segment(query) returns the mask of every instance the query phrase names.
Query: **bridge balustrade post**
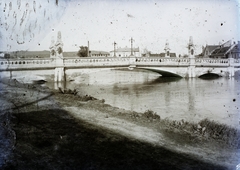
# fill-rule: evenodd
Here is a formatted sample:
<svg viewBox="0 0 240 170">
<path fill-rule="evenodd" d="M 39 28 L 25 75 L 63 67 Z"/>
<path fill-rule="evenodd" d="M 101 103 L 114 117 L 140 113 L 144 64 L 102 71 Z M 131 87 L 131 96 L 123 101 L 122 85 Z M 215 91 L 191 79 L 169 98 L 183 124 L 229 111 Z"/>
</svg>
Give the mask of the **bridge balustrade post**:
<svg viewBox="0 0 240 170">
<path fill-rule="evenodd" d="M 228 58 L 229 67 L 228 65 L 228 67 L 229 77 L 233 77 L 235 75 L 234 64 L 234 58 Z"/>
<path fill-rule="evenodd" d="M 130 57 L 129 60 L 129 68 L 132 69 L 136 67 L 136 57 Z"/>
</svg>

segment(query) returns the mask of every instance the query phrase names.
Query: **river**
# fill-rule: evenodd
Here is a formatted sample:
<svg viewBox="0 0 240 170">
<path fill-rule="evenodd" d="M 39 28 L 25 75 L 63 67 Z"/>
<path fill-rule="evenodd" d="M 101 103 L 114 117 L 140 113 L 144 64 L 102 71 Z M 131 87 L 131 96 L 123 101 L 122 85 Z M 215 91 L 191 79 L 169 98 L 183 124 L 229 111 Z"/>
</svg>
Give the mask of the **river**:
<svg viewBox="0 0 240 170">
<path fill-rule="evenodd" d="M 235 127 L 240 129 L 240 79 L 223 77 L 212 79 L 190 78 L 191 79 L 171 77 L 165 78 L 156 73 L 148 71 L 121 69 L 104 69 L 100 71 L 99 69 L 78 69 L 80 70 L 66 71 L 67 75 L 71 75 L 67 80 L 74 80 L 60 85 L 72 89 L 77 89 L 81 95 L 90 95 L 100 99 L 104 99 L 106 103 L 116 107 L 139 112 L 144 112 L 147 110 L 151 110 L 157 113 L 162 118 L 167 118 L 173 120 L 182 120 L 196 122 L 206 118 Z M 53 80 L 52 70 L 44 71 L 29 71 L 13 72 L 11 76 L 23 82 L 29 82 L 33 80 L 42 79 Z M 57 88 L 58 84 L 52 82 L 48 82 L 43 85 L 52 88 Z M 9 76 L 7 72 L 3 74 Z"/>
<path fill-rule="evenodd" d="M 182 120 L 196 122 L 206 118 L 235 127 L 240 128 L 240 82 L 235 78 L 228 78 L 224 77 L 207 79 L 193 78 L 188 79 L 172 77 L 165 78 L 154 72 L 134 70 L 122 69 L 120 70 L 113 70 L 95 71 L 77 76 L 74 80 L 66 84 L 66 88 L 77 89 L 81 95 L 91 95 L 99 99 L 105 99 L 105 103 L 109 104 L 113 106 L 139 112 L 143 112 L 147 110 L 151 110 L 157 113 L 162 118 L 167 118 L 173 120 Z M 46 85 L 53 88 L 53 83 L 47 83 Z"/>
</svg>

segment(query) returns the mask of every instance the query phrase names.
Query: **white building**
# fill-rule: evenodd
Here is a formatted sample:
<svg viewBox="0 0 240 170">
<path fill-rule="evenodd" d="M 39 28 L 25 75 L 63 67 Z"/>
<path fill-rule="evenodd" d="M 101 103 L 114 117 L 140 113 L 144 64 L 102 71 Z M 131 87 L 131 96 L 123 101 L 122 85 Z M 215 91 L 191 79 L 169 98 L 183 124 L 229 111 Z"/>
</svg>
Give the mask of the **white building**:
<svg viewBox="0 0 240 170">
<path fill-rule="evenodd" d="M 130 57 L 131 55 L 131 51 L 133 55 L 133 56 L 138 57 L 140 57 L 140 52 L 139 47 L 137 48 L 131 48 L 133 49 L 126 47 L 124 48 L 119 48 L 115 50 L 115 56 L 118 57 Z M 110 51 L 110 56 L 113 57 L 114 57 L 114 51 Z"/>
</svg>

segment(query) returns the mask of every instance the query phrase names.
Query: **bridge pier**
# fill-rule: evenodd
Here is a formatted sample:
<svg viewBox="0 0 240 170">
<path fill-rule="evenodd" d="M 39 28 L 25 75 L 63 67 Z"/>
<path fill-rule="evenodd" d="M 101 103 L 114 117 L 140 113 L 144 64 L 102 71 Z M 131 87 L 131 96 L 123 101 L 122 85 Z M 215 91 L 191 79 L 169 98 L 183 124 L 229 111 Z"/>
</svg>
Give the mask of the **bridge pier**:
<svg viewBox="0 0 240 170">
<path fill-rule="evenodd" d="M 188 68 L 188 76 L 189 78 L 193 78 L 196 77 L 195 70 L 195 65 L 190 65 Z"/>
<path fill-rule="evenodd" d="M 64 67 L 57 67 L 56 69 L 55 67 L 54 81 L 57 82 L 65 81 L 65 71 Z"/>
<path fill-rule="evenodd" d="M 228 70 L 229 74 L 229 77 L 233 77 L 235 75 L 234 64 L 234 58 L 228 58 L 229 64 Z"/>
<path fill-rule="evenodd" d="M 55 71 L 54 76 L 54 81 L 56 82 L 60 82 L 65 81 L 65 71 L 64 67 L 63 50 L 63 43 L 61 39 L 61 33 L 59 30 L 56 43 L 54 43 L 54 41 L 53 37 L 51 42 L 50 49 L 50 58 L 53 58 L 55 61 L 55 65 L 56 67 L 54 71 Z"/>
</svg>

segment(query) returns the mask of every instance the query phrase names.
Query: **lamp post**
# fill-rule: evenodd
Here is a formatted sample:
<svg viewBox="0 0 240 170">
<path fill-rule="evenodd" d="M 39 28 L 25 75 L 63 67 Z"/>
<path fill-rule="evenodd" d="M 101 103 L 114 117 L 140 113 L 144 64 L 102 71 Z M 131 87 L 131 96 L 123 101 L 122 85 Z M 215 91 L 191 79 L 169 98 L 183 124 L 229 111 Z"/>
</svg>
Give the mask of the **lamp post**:
<svg viewBox="0 0 240 170">
<path fill-rule="evenodd" d="M 89 40 L 88 42 L 87 53 L 87 57 L 89 57 Z"/>
<path fill-rule="evenodd" d="M 114 57 L 116 57 L 116 44 L 117 44 L 114 40 Z"/>
<path fill-rule="evenodd" d="M 130 39 L 131 43 L 131 57 L 133 54 L 133 38 Z"/>
</svg>

